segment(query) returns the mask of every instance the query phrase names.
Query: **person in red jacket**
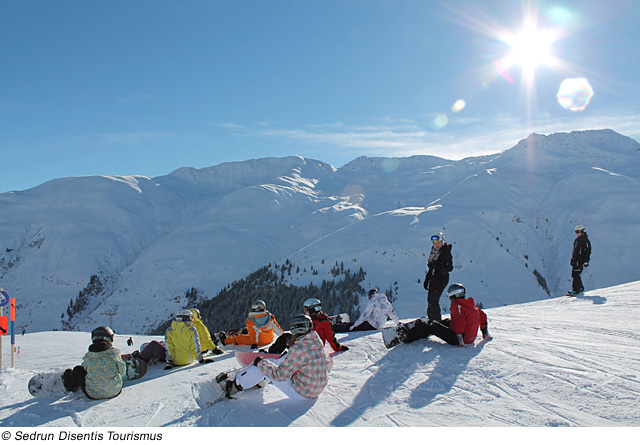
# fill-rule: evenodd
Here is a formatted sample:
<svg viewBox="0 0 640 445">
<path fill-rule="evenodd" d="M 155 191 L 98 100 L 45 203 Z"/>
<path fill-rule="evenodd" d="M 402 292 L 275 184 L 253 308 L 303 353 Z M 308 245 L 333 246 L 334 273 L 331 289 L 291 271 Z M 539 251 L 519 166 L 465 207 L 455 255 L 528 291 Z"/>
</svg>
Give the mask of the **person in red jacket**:
<svg viewBox="0 0 640 445">
<path fill-rule="evenodd" d="M 323 313 L 321 309 L 321 304 L 320 300 L 314 298 L 310 298 L 303 303 L 305 314 L 310 316 L 313 322 L 313 329 L 319 336 L 323 344 L 329 343 L 332 348 L 335 352 L 346 351 L 349 349 L 347 346 L 339 344 L 332 329 L 332 325 L 327 314 Z"/>
<path fill-rule="evenodd" d="M 400 340 L 405 343 L 409 343 L 421 338 L 427 338 L 432 334 L 450 344 L 462 347 L 468 347 L 473 346 L 480 328 L 484 339 L 491 339 L 488 330 L 486 314 L 476 306 L 473 298 L 466 298 L 466 290 L 464 286 L 456 283 L 448 287 L 447 295 L 451 301 L 450 314 L 451 318 L 440 321 L 419 319 L 409 323 L 398 325 L 397 333 Z"/>
</svg>

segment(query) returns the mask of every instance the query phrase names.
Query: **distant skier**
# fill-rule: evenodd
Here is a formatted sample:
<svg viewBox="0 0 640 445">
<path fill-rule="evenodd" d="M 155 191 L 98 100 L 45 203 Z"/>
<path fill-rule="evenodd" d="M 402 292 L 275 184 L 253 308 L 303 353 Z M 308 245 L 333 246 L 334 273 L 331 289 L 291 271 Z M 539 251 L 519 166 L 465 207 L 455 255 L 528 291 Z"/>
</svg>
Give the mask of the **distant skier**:
<svg viewBox="0 0 640 445">
<path fill-rule="evenodd" d="M 195 308 L 190 309 L 193 315 L 193 323 L 196 328 L 198 332 L 202 350 L 203 354 L 209 351 L 216 355 L 222 354 L 224 352 L 216 347 L 212 339 L 209 331 L 202 321 L 200 311 Z"/>
<path fill-rule="evenodd" d="M 201 363 L 209 363 L 214 360 L 203 358 L 199 335 L 197 330 L 193 323 L 193 315 L 190 310 L 186 309 L 177 313 L 175 319 L 167 330 L 165 336 L 165 343 L 167 347 L 166 359 L 167 363 L 164 369 L 171 369 L 174 365 L 181 366 L 191 364 L 195 359 Z"/>
<path fill-rule="evenodd" d="M 466 298 L 466 288 L 461 284 L 453 284 L 448 288 L 447 295 L 451 301 L 450 313 L 451 318 L 440 321 L 432 320 L 418 319 L 413 322 L 398 325 L 397 332 L 399 340 L 405 343 L 409 343 L 421 338 L 428 338 L 431 334 L 452 345 L 463 347 L 473 346 L 479 329 L 481 330 L 484 339 L 490 339 L 486 314 L 476 306 L 473 298 Z"/>
<path fill-rule="evenodd" d="M 84 355 L 82 366 L 76 366 L 72 369 L 65 370 L 62 377 L 65 388 L 70 391 L 75 391 L 79 388 L 91 399 L 104 399 L 116 397 L 121 393 L 126 373 L 126 366 L 119 350 L 113 347 L 114 332 L 110 327 L 102 326 L 92 330 L 92 343 L 89 347 L 89 351 Z"/>
<path fill-rule="evenodd" d="M 264 383 L 266 379 L 270 381 L 287 396 L 295 400 L 302 400 L 317 399 L 327 384 L 330 365 L 330 359 L 324 354 L 324 346 L 317 333 L 313 329 L 313 322 L 308 315 L 298 315 L 293 318 L 290 327 L 292 335 L 289 341 L 289 351 L 280 358 L 275 360 L 256 358 L 253 365 L 242 371 L 233 378 L 226 373 L 220 373 L 216 379 L 224 391 L 226 396 L 230 398 L 239 391 L 245 390 Z"/>
<path fill-rule="evenodd" d="M 453 262 L 451 253 L 452 245 L 445 242 L 444 234 L 441 232 L 431 236 L 432 246 L 427 262 L 428 269 L 423 284 L 424 289 L 428 290 L 427 303 L 427 316 L 429 320 L 441 321 L 441 310 L 439 300 L 449 281 L 449 274 L 453 269 Z"/>
<path fill-rule="evenodd" d="M 584 267 L 588 267 L 591 253 L 591 245 L 583 225 L 578 225 L 575 227 L 576 239 L 574 240 L 572 254 L 570 263 L 572 267 L 572 289 L 567 295 L 577 295 L 584 291 L 584 287 L 581 278 L 581 274 Z"/>
<path fill-rule="evenodd" d="M 313 330 L 317 332 L 321 340 L 323 345 L 327 342 L 335 352 L 350 350 L 347 346 L 339 344 L 335 336 L 331 323 L 327 314 L 323 313 L 320 300 L 313 298 L 309 298 L 303 304 L 304 310 L 306 315 L 310 316 L 313 321 Z"/>
<path fill-rule="evenodd" d="M 380 293 L 379 290 L 374 288 L 369 291 L 368 295 L 369 301 L 366 308 L 360 316 L 355 322 L 341 323 L 333 323 L 333 332 L 361 331 L 372 330 L 381 330 L 388 319 L 392 320 L 395 324 L 399 323 L 399 319 L 395 312 L 393 307 L 384 293 Z"/>
<path fill-rule="evenodd" d="M 214 334 L 214 342 L 225 345 L 248 345 L 255 349 L 259 346 L 269 345 L 273 340 L 275 335 L 280 336 L 283 332 L 274 315 L 267 311 L 265 302 L 260 299 L 252 303 L 251 308 L 246 321 L 246 328 L 243 333 L 235 335 L 230 335 L 224 332 Z"/>
</svg>

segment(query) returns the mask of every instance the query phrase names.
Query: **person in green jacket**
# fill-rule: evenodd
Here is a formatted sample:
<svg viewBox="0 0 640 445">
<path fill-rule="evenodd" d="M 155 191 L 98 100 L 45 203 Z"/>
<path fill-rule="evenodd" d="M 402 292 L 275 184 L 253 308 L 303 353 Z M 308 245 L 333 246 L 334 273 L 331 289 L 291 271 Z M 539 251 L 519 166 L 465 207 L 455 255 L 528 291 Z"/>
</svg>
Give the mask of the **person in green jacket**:
<svg viewBox="0 0 640 445">
<path fill-rule="evenodd" d="M 121 393 L 126 373 L 126 366 L 119 349 L 113 347 L 114 332 L 110 327 L 102 326 L 92 330 L 92 343 L 89 347 L 89 351 L 84 355 L 82 366 L 77 366 L 72 369 L 67 369 L 63 374 L 63 382 L 67 390 L 75 391 L 79 388 L 91 399 L 104 399 L 116 397 Z"/>
<path fill-rule="evenodd" d="M 198 331 L 202 352 L 203 354 L 209 351 L 216 355 L 222 354 L 224 352 L 216 346 L 212 340 L 210 333 L 208 329 L 204 324 L 201 318 L 201 315 L 199 310 L 195 308 L 190 309 L 193 315 L 193 324 Z"/>
</svg>

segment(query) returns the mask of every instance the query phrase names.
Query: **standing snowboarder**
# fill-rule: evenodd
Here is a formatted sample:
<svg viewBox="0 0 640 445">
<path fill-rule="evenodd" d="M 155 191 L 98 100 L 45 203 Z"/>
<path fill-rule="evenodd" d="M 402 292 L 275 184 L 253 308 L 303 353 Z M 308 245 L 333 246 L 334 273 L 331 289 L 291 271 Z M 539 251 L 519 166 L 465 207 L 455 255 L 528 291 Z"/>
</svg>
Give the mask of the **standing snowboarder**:
<svg viewBox="0 0 640 445">
<path fill-rule="evenodd" d="M 575 227 L 576 239 L 574 240 L 572 254 L 570 263 L 572 267 L 572 289 L 569 293 L 569 295 L 577 295 L 584 291 L 584 287 L 581 278 L 581 274 L 584 267 L 588 267 L 591 253 L 591 245 L 583 225 L 578 225 Z"/>
<path fill-rule="evenodd" d="M 428 291 L 427 300 L 427 316 L 429 320 L 441 321 L 441 310 L 439 300 L 449 281 L 449 274 L 453 269 L 453 264 L 451 252 L 452 246 L 445 242 L 444 235 L 441 231 L 440 233 L 431 236 L 432 247 L 427 262 L 428 269 L 423 283 L 424 289 Z"/>
</svg>

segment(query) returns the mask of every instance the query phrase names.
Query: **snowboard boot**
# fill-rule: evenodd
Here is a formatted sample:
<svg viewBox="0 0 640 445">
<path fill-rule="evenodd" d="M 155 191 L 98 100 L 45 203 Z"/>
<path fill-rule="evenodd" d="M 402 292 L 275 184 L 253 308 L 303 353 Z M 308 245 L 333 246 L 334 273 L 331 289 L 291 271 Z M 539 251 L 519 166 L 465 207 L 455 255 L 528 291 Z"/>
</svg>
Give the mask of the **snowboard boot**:
<svg viewBox="0 0 640 445">
<path fill-rule="evenodd" d="M 226 338 L 226 334 L 223 332 L 218 332 L 220 333 L 215 333 L 212 338 L 216 346 L 224 346 L 224 342 Z"/>
<path fill-rule="evenodd" d="M 403 343 L 406 343 L 408 333 L 408 329 L 402 324 L 399 324 L 396 328 L 396 332 L 398 340 Z"/>
<path fill-rule="evenodd" d="M 242 390 L 242 389 L 235 381 L 235 379 L 231 379 L 226 372 L 221 372 L 216 378 L 216 382 L 220 385 L 227 399 L 228 398 L 234 398 L 233 395 Z"/>
<path fill-rule="evenodd" d="M 71 369 L 66 369 L 63 374 L 62 377 L 63 384 L 66 390 L 72 392 L 76 392 L 80 385 L 78 382 Z"/>
</svg>

